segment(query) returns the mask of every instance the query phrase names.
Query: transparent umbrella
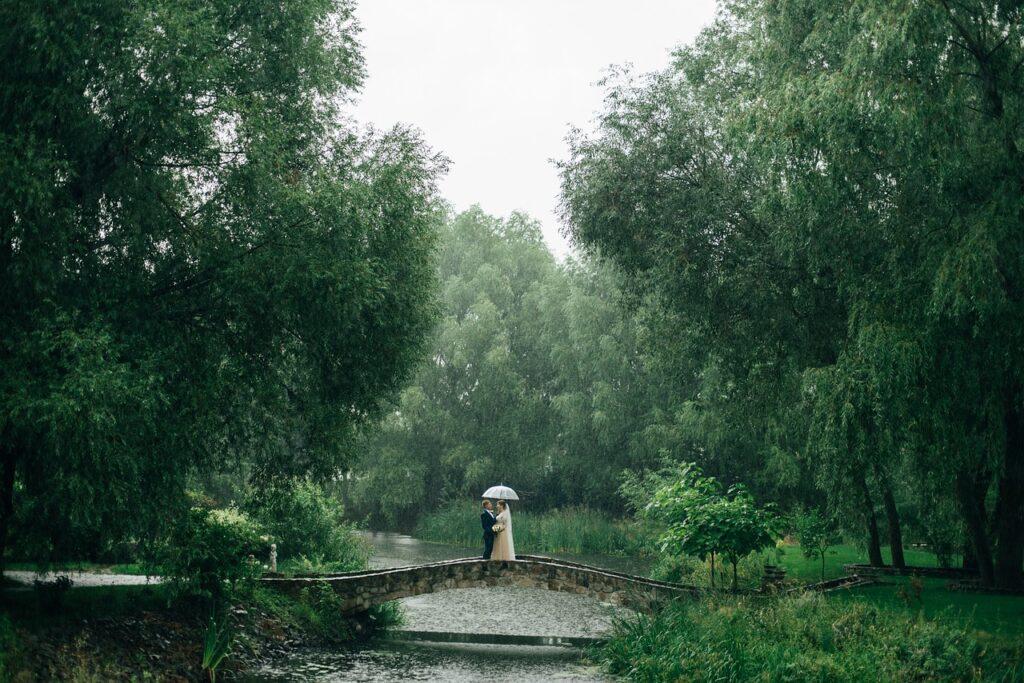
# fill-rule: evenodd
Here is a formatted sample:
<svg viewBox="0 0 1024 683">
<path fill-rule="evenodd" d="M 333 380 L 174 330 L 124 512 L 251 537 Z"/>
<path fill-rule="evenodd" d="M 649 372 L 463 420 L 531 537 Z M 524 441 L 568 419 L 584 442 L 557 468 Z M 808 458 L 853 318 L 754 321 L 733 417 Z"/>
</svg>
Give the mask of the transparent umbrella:
<svg viewBox="0 0 1024 683">
<path fill-rule="evenodd" d="M 482 494 L 482 498 L 513 500 L 519 500 L 518 496 L 514 490 L 504 485 L 497 485 L 489 488 Z"/>
</svg>

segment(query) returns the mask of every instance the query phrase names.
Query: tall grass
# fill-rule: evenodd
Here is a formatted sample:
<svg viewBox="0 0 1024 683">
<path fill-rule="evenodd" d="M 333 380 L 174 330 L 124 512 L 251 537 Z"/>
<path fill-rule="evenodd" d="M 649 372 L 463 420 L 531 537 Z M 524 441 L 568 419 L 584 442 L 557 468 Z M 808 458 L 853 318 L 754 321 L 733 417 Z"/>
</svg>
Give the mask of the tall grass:
<svg viewBox="0 0 1024 683">
<path fill-rule="evenodd" d="M 765 599 L 726 597 L 672 603 L 654 617 L 644 616 L 618 624 L 615 635 L 591 654 L 612 672 L 639 681 L 739 681 L 744 680 L 803 681 L 1019 681 L 1024 679 L 1024 643 L 1019 639 L 983 639 L 977 633 L 940 620 L 895 613 L 864 602 L 836 603 L 816 594 Z"/>
<path fill-rule="evenodd" d="M 521 510 L 513 501 L 512 507 L 514 540 L 517 553 L 555 552 L 576 554 L 597 553 L 615 555 L 640 555 L 646 552 L 645 539 L 629 523 L 616 520 L 605 513 L 582 507 L 570 507 L 539 513 Z M 470 500 L 448 504 L 420 519 L 415 534 L 423 540 L 460 546 L 475 547 L 482 545 L 482 530 L 479 516 L 482 510 L 479 503 Z"/>
</svg>

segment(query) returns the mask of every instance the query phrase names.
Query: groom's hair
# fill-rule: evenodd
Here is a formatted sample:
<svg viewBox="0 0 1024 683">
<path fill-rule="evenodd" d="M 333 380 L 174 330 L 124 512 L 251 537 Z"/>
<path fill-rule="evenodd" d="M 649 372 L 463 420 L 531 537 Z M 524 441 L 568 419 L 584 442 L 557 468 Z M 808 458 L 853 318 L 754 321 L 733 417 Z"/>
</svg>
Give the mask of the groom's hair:
<svg viewBox="0 0 1024 683">
<path fill-rule="evenodd" d="M 490 505 L 490 501 L 488 500 L 484 500 L 482 504 L 482 507 L 486 508 Z"/>
</svg>

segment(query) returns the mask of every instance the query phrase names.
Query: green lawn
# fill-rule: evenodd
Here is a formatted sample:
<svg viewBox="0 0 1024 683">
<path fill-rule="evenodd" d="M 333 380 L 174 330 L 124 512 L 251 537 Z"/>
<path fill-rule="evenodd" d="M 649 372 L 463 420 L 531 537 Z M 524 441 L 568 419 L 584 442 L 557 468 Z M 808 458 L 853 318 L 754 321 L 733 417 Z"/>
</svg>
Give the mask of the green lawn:
<svg viewBox="0 0 1024 683">
<path fill-rule="evenodd" d="M 780 554 L 770 550 L 763 554 L 765 561 L 777 564 L 786 570 L 787 577 L 806 582 L 816 582 L 821 580 L 821 558 L 807 559 L 798 544 L 782 546 Z M 825 557 L 825 580 L 844 576 L 843 566 L 847 564 L 860 563 L 867 563 L 868 559 L 865 551 L 853 545 L 844 544 L 830 548 Z M 939 565 L 934 554 L 929 551 L 916 549 L 906 549 L 904 552 L 906 563 L 913 566 L 938 567 Z M 887 564 L 891 563 L 891 554 L 886 547 L 883 551 L 883 559 Z"/>
<path fill-rule="evenodd" d="M 985 633 L 1020 637 L 1024 637 L 1024 596 L 1012 596 L 948 590 L 948 580 L 927 578 L 921 579 L 923 586 L 920 603 L 913 601 L 909 603 L 899 596 L 900 587 L 910 594 L 909 577 L 883 577 L 886 584 L 830 593 L 830 597 L 841 602 L 865 601 L 888 610 L 913 616 L 921 613 L 926 619 L 939 619 L 948 623 L 956 623 Z"/>
<path fill-rule="evenodd" d="M 840 601 L 853 601 L 864 600 L 889 610 L 915 615 L 920 612 L 927 618 L 947 617 L 946 621 L 952 621 L 983 632 L 1024 637 L 1024 596 L 1011 596 L 949 590 L 947 579 L 921 578 L 923 586 L 920 603 L 913 601 L 909 604 L 898 595 L 902 587 L 905 594 L 911 594 L 910 577 L 894 576 L 879 576 L 886 584 L 830 593 L 830 597 Z M 799 545 L 785 545 L 779 555 L 773 552 L 764 552 L 764 559 L 785 568 L 788 579 L 811 583 L 819 581 L 821 574 L 821 559 L 805 559 Z M 844 575 L 843 564 L 866 563 L 867 559 L 863 550 L 851 545 L 843 544 L 830 549 L 825 558 L 825 579 L 831 579 Z M 934 554 L 925 550 L 907 549 L 904 556 L 909 566 L 939 567 Z M 882 557 L 888 563 L 892 560 L 886 548 Z"/>
</svg>

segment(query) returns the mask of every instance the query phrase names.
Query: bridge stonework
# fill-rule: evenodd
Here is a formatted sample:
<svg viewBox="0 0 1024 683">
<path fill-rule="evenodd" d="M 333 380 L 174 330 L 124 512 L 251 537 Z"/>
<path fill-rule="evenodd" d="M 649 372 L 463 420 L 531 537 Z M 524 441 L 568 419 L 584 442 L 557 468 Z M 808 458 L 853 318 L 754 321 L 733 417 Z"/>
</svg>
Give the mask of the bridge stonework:
<svg viewBox="0 0 1024 683">
<path fill-rule="evenodd" d="M 397 599 L 446 590 L 491 587 L 522 587 L 574 593 L 641 611 L 649 611 L 658 603 L 678 597 L 698 595 L 698 588 L 656 581 L 570 562 L 535 556 L 520 556 L 516 561 L 491 561 L 476 559 L 456 560 L 408 567 L 327 575 L 262 579 L 265 585 L 285 592 L 296 593 L 318 582 L 328 583 L 339 597 L 345 614 L 362 612 L 372 606 Z"/>
</svg>

